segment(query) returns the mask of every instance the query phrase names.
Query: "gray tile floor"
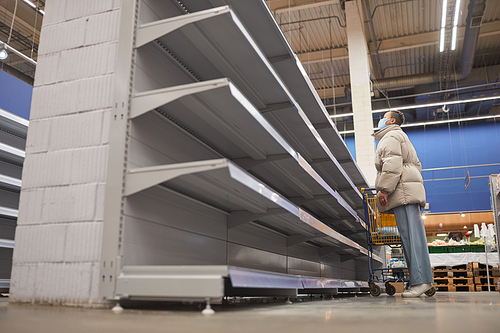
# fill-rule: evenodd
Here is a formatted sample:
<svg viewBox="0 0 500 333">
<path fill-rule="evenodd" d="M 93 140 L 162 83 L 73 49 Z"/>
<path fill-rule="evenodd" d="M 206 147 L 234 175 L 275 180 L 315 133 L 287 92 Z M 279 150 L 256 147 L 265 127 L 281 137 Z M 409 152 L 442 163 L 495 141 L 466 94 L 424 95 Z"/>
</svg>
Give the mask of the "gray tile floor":
<svg viewBox="0 0 500 333">
<path fill-rule="evenodd" d="M 28 332 L 40 333 L 49 332 L 209 332 L 312 332 L 316 333 L 327 332 L 436 332 L 445 333 L 468 332 L 500 332 L 500 292 L 458 292 L 454 293 L 440 292 L 433 298 L 404 299 L 397 295 L 393 297 L 382 295 L 376 298 L 370 296 L 350 297 L 338 297 L 334 299 L 296 302 L 290 305 L 282 303 L 266 304 L 237 304 L 222 306 L 214 306 L 216 313 L 211 316 L 203 316 L 195 306 L 166 307 L 152 310 L 126 309 L 120 314 L 115 314 L 110 310 L 103 310 L 48 306 L 14 305 L 8 303 L 6 298 L 0 299 L 0 333 L 17 333 Z"/>
</svg>

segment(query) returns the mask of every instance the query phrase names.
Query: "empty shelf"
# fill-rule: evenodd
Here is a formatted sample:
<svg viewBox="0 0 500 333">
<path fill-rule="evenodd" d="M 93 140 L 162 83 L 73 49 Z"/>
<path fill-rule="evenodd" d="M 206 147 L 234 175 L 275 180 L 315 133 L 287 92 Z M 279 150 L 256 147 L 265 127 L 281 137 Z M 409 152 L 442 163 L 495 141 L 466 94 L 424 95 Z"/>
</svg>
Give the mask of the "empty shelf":
<svg viewBox="0 0 500 333">
<path fill-rule="evenodd" d="M 19 179 L 0 174 L 0 186 L 8 188 L 8 189 L 17 190 L 19 191 L 21 187 L 22 183 L 23 182 Z"/>
<path fill-rule="evenodd" d="M 266 57 L 270 62 L 296 100 L 312 123 L 322 136 L 329 148 L 340 162 L 354 183 L 358 187 L 367 187 L 366 180 L 358 167 L 344 142 L 340 136 L 335 126 L 330 120 L 329 115 L 303 67 L 277 24 L 265 1 L 212 0 L 184 0 L 183 3 L 189 12 L 195 12 L 218 6 L 230 5 Z"/>
<path fill-rule="evenodd" d="M 24 138 L 26 138 L 28 125 L 29 125 L 29 121 L 25 119 L 4 110 L 0 108 L 0 128 L 1 128 Z"/>
<path fill-rule="evenodd" d="M 8 279 L 0 279 L 0 289 L 9 289 L 10 287 L 10 280 Z"/>
<path fill-rule="evenodd" d="M 302 205 L 317 216 L 327 217 L 340 220 L 345 219 L 355 222 L 359 220 L 358 215 L 342 197 L 326 183 L 306 161 L 292 148 L 257 110 L 228 79 L 218 79 L 139 93 L 132 98 L 131 109 L 131 118 L 143 116 L 155 108 L 175 123 L 193 133 L 218 151 L 267 183 L 289 198 L 297 198 Z"/>
<path fill-rule="evenodd" d="M 9 161 L 17 163 L 24 163 L 25 153 L 24 151 L 5 144 L 4 143 L 0 143 L 0 158 Z"/>
<path fill-rule="evenodd" d="M 18 211 L 17 209 L 7 208 L 9 207 L 4 207 L 0 206 L 0 216 L 14 217 L 17 218 L 18 216 Z"/>
<path fill-rule="evenodd" d="M 271 224 L 272 228 L 286 235 L 299 235 L 304 237 L 293 240 L 294 244 L 311 240 L 315 240 L 326 246 L 332 246 L 340 253 L 350 253 L 366 255 L 366 250 L 358 244 L 335 231 L 289 201 L 230 161 L 225 159 L 183 163 L 152 167 L 148 167 L 133 169 L 128 172 L 126 178 L 125 195 L 129 196 L 157 185 L 161 184 L 190 197 L 230 213 L 228 228 L 258 220 L 266 224 Z"/>
<path fill-rule="evenodd" d="M 358 215 L 362 215 L 362 196 L 346 174 L 303 111 L 293 98 L 271 65 L 229 7 L 224 6 L 144 24 L 138 28 L 136 46 L 138 48 L 157 39 L 165 49 L 200 79 L 204 81 L 227 77 L 237 86 L 248 99 L 266 118 L 288 143 L 310 163 L 320 160 L 323 165 L 317 170 L 331 187 L 342 192 L 343 198 L 358 210 Z M 330 161 L 328 166 L 326 161 Z"/>
<path fill-rule="evenodd" d="M 2 239 L 0 239 L 0 248 L 14 248 L 14 240 Z"/>
</svg>

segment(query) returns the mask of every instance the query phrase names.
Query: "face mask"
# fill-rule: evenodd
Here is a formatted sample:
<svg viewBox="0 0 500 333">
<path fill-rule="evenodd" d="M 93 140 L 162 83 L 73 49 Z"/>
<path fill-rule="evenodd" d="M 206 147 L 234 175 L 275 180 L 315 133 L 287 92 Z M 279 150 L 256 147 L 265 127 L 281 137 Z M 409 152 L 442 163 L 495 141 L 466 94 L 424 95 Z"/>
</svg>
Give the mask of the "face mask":
<svg viewBox="0 0 500 333">
<path fill-rule="evenodd" d="M 387 126 L 386 122 L 392 119 L 395 119 L 393 118 L 388 118 L 390 119 L 383 118 L 381 120 L 380 118 L 378 125 L 378 129 L 380 130 L 386 127 Z"/>
</svg>

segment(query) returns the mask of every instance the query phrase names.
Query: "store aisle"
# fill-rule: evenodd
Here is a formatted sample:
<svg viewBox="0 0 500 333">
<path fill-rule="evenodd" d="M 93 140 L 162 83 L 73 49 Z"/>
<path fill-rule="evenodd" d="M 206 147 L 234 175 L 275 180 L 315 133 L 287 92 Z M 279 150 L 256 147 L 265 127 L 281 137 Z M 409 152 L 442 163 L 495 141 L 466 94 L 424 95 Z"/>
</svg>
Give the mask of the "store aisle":
<svg viewBox="0 0 500 333">
<path fill-rule="evenodd" d="M 5 333 L 35 332 L 39 333 L 52 332 L 173 332 L 299 332 L 427 332 L 498 332 L 500 328 L 500 292 L 460 292 L 452 293 L 440 292 L 433 298 L 404 299 L 399 296 L 394 297 L 382 296 L 375 298 L 369 296 L 355 297 L 339 297 L 331 300 L 299 302 L 290 305 L 282 304 L 241 304 L 215 307 L 216 314 L 212 316 L 204 316 L 194 307 L 185 306 L 160 310 L 126 310 L 118 315 L 106 310 L 45 306 L 8 305 L 6 298 L 0 299 L 0 332 Z"/>
</svg>

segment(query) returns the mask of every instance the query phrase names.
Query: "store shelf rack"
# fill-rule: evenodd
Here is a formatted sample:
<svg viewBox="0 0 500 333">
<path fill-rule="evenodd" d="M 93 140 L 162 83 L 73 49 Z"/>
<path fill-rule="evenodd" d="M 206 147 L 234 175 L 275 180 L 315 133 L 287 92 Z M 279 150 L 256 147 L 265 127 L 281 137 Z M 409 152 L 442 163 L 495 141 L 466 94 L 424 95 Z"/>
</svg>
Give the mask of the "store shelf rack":
<svg viewBox="0 0 500 333">
<path fill-rule="evenodd" d="M 183 67 L 188 68 L 184 80 L 202 81 L 224 77 L 229 78 L 280 133 L 317 171 L 334 190 L 339 190 L 346 201 L 357 210 L 358 215 L 363 216 L 362 197 L 356 186 L 342 168 L 300 106 L 294 99 L 278 74 L 228 6 L 223 6 L 186 15 L 181 15 L 143 24 L 138 28 L 136 46 L 138 50 L 138 67 L 147 71 L 146 61 L 150 62 L 151 57 L 146 57 L 142 53 L 152 53 L 152 47 L 140 48 L 146 44 L 161 45 L 162 50 L 157 50 L 155 58 L 162 57 L 158 54 L 168 52 L 169 56 L 182 60 Z M 170 85 L 171 78 L 160 72 L 147 74 L 154 75 L 157 82 L 161 82 L 162 87 Z M 136 82 L 144 82 L 142 69 L 136 72 Z"/>
<path fill-rule="evenodd" d="M 321 291 L 326 286 L 364 288 L 367 251 L 355 237 L 365 226 L 356 204 L 359 192 L 259 47 L 228 5 L 185 15 L 179 1 L 142 1 L 136 5 L 132 2 L 123 4 L 118 52 L 121 56 L 116 65 L 115 101 L 111 119 L 108 168 L 101 263 L 100 297 L 110 300 L 124 298 L 149 299 L 195 299 L 218 298 L 231 293 L 276 294 L 294 294 L 311 286 Z M 338 188 L 342 182 L 349 184 L 348 188 Z"/>
<path fill-rule="evenodd" d="M 0 290 L 4 292 L 8 291 L 11 271 L 15 229 L 17 222 L 18 209 L 20 189 L 22 184 L 21 179 L 22 167 L 25 155 L 24 151 L 28 124 L 28 121 L 7 111 L 0 109 Z"/>
<path fill-rule="evenodd" d="M 172 87 L 136 94 L 131 100 L 131 118 L 148 117 L 153 123 L 158 115 L 147 115 L 148 111 L 156 110 L 165 117 L 164 121 L 171 122 L 184 129 L 187 135 L 194 133 L 223 157 L 227 157 L 268 184 L 272 184 L 278 191 L 294 202 L 320 218 L 330 219 L 335 228 L 345 229 L 358 227 L 362 232 L 364 224 L 357 214 L 314 170 L 279 134 L 233 84 L 225 78 Z"/>
<path fill-rule="evenodd" d="M 275 20 L 265 1 L 217 0 L 183 0 L 178 2 L 182 4 L 180 10 L 190 13 L 221 6 L 229 5 L 258 45 L 260 49 L 276 71 L 295 99 L 300 105 L 316 130 L 321 134 L 322 139 L 353 183 L 359 188 L 367 186 L 367 182 L 346 146 L 314 88 L 300 61 L 295 54 Z M 349 185 L 343 184 L 339 188 L 344 188 Z"/>
</svg>

